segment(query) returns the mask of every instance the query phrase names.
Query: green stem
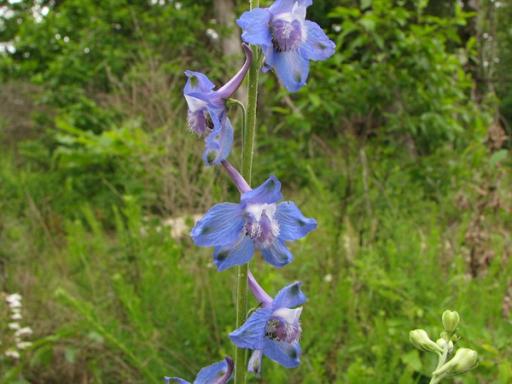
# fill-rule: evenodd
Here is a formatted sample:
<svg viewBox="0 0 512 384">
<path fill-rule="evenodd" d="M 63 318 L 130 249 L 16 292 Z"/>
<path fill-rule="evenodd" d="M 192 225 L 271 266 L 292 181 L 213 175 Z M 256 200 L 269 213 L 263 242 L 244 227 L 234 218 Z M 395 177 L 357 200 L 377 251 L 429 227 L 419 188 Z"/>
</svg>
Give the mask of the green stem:
<svg viewBox="0 0 512 384">
<path fill-rule="evenodd" d="M 243 156 L 245 140 L 247 125 L 246 118 L 247 120 L 247 111 L 245 106 L 240 100 L 232 98 L 230 98 L 226 101 L 231 104 L 235 104 L 241 109 L 242 115 L 242 127 L 241 131 L 242 135 L 242 156 Z"/>
<path fill-rule="evenodd" d="M 254 58 L 248 74 L 248 101 L 247 116 L 245 120 L 247 124 L 244 130 L 242 156 L 242 175 L 251 186 L 252 170 L 256 132 L 256 116 L 258 92 L 258 81 L 260 66 L 259 52 L 257 48 L 253 46 Z M 247 280 L 248 270 L 248 264 L 237 267 L 237 294 L 236 317 L 236 327 L 239 328 L 246 318 L 248 307 L 248 284 Z M 235 365 L 234 384 L 246 384 L 246 373 L 247 357 L 245 349 L 237 349 L 235 355 Z M 250 0 L 250 9 L 259 6 L 259 0 Z"/>
<path fill-rule="evenodd" d="M 439 355 L 438 362 L 437 366 L 434 372 L 442 366 L 444 365 L 447 359 L 448 353 L 448 347 L 447 347 L 443 349 L 443 354 Z M 429 384 L 437 384 L 441 382 L 441 381 L 444 377 L 444 375 L 439 375 L 441 376 L 433 376 L 430 381 Z"/>
</svg>

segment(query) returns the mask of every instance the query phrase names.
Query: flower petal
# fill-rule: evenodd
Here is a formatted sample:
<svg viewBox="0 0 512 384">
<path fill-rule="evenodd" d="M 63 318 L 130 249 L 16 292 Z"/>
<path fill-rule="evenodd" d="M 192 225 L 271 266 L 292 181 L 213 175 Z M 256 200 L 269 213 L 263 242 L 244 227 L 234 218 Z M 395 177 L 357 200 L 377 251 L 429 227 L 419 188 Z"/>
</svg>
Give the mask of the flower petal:
<svg viewBox="0 0 512 384">
<path fill-rule="evenodd" d="M 254 253 L 254 248 L 253 241 L 248 237 L 244 235 L 234 244 L 224 246 L 215 248 L 214 257 L 214 262 L 217 267 L 219 272 L 236 265 L 243 265 L 250 261 Z"/>
<path fill-rule="evenodd" d="M 295 282 L 280 290 L 273 300 L 272 306 L 272 310 L 275 311 L 280 308 L 293 308 L 298 307 L 304 304 L 307 299 L 301 289 L 302 282 Z"/>
<path fill-rule="evenodd" d="M 284 266 L 288 264 L 293 260 L 293 256 L 286 246 L 282 240 L 276 239 L 269 247 L 260 249 L 262 255 L 266 262 L 279 268 Z"/>
<path fill-rule="evenodd" d="M 206 119 L 204 113 L 204 111 L 200 110 L 195 111 L 197 112 L 192 112 L 190 108 L 191 107 L 189 107 L 187 119 L 188 125 L 191 130 L 197 134 L 201 136 L 207 131 Z"/>
<path fill-rule="evenodd" d="M 231 358 L 227 357 L 226 359 L 220 362 L 211 365 L 200 370 L 193 384 L 224 384 L 228 382 L 232 375 L 234 364 Z"/>
<path fill-rule="evenodd" d="M 251 315 L 241 327 L 229 334 L 229 336 L 233 343 L 239 348 L 251 349 L 256 350 L 261 350 L 263 347 L 263 342 L 266 324 L 271 315 L 271 309 L 258 309 Z"/>
<path fill-rule="evenodd" d="M 269 26 L 271 15 L 268 9 L 258 8 L 243 13 L 237 21 L 237 23 L 243 31 L 241 36 L 244 41 L 250 44 L 265 46 L 272 46 L 272 38 Z"/>
<path fill-rule="evenodd" d="M 187 381 L 177 377 L 164 377 L 165 383 L 168 384 L 172 383 L 185 384 L 191 384 L 191 383 Z"/>
<path fill-rule="evenodd" d="M 296 13 L 296 8 L 301 8 L 301 11 L 305 14 L 305 9 L 311 5 L 313 1 L 311 0 L 276 0 L 270 7 L 270 12 L 274 15 L 278 15 L 284 13 Z"/>
<path fill-rule="evenodd" d="M 254 350 L 252 353 L 248 363 L 248 367 L 247 368 L 248 372 L 251 372 L 254 373 L 258 378 L 261 372 L 262 360 L 262 351 L 260 350 Z"/>
<path fill-rule="evenodd" d="M 276 212 L 276 218 L 280 229 L 279 238 L 286 241 L 291 241 L 299 239 L 305 236 L 317 227 L 317 223 L 315 219 L 305 217 L 299 209 L 293 202 L 288 201 L 278 204 Z"/>
<path fill-rule="evenodd" d="M 242 204 L 269 204 L 274 203 L 282 199 L 281 188 L 281 184 L 278 179 L 274 176 L 270 176 L 265 182 L 258 187 L 246 193 L 242 194 L 241 201 Z"/>
<path fill-rule="evenodd" d="M 290 343 L 283 342 L 275 340 L 272 340 L 268 338 L 264 338 L 263 345 L 263 352 L 267 357 L 276 362 L 282 365 L 287 368 L 293 368 L 297 367 L 300 363 L 301 350 L 300 346 L 298 342 Z"/>
<path fill-rule="evenodd" d="M 195 92 L 203 93 L 207 93 L 211 91 L 215 88 L 215 85 L 211 82 L 207 76 L 202 73 L 188 70 L 184 72 L 188 78 L 184 90 L 184 94 L 188 95 Z"/>
<path fill-rule="evenodd" d="M 306 32 L 306 40 L 299 49 L 303 57 L 309 60 L 313 60 L 317 61 L 326 59 L 333 55 L 335 51 L 335 43 L 329 39 L 320 26 L 314 22 L 306 20 L 305 22 Z"/>
<path fill-rule="evenodd" d="M 272 66 L 275 70 L 278 77 L 281 82 L 289 92 L 295 92 L 304 86 L 307 80 L 309 71 L 309 61 L 301 55 L 299 50 L 291 50 L 293 51 L 281 52 L 274 52 L 272 60 L 273 62 Z"/>
<path fill-rule="evenodd" d="M 185 94 L 185 98 L 188 106 L 189 113 L 196 113 L 205 111 L 208 105 L 208 94 L 205 94 L 197 92 L 192 92 L 188 94 Z"/>
<path fill-rule="evenodd" d="M 203 153 L 203 160 L 207 166 L 216 165 L 220 164 L 224 160 L 226 160 L 230 153 L 232 148 L 234 134 L 234 130 L 228 117 L 226 116 L 225 111 L 222 111 L 220 115 L 213 109 L 209 109 L 209 113 L 213 123 L 214 127 L 213 131 L 205 138 L 205 149 Z"/>
<path fill-rule="evenodd" d="M 303 308 L 302 307 L 299 307 L 295 308 L 280 308 L 276 309 L 273 313 L 273 316 L 280 318 L 284 320 L 289 324 L 295 325 L 300 323 L 299 322 L 300 316 L 302 312 Z"/>
<path fill-rule="evenodd" d="M 262 49 L 265 60 L 264 62 L 261 70 L 265 73 L 271 70 L 273 65 L 274 59 L 274 50 L 273 46 L 268 46 L 270 47 L 263 47 L 263 49 Z"/>
<path fill-rule="evenodd" d="M 222 246 L 233 243 L 238 240 L 244 224 L 242 213 L 239 204 L 231 203 L 221 203 L 213 206 L 195 225 L 191 232 L 192 239 L 196 245 L 208 247 L 211 246 Z"/>
</svg>

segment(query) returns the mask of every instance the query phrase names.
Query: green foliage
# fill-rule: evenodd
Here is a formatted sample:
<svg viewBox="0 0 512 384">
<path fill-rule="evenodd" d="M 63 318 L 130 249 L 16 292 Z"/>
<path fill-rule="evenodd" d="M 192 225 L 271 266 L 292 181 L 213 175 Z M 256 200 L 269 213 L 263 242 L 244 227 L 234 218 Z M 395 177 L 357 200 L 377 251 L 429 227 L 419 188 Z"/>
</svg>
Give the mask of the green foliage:
<svg viewBox="0 0 512 384">
<path fill-rule="evenodd" d="M 512 116 L 512 76 L 510 73 L 510 64 L 512 61 L 512 32 L 510 28 L 510 21 L 512 17 L 512 4 L 508 1 L 504 2 L 500 2 L 500 8 L 497 8 L 495 12 L 497 13 L 495 22 L 496 26 L 497 51 L 494 57 L 490 58 L 496 62 L 489 64 L 497 70 L 493 81 L 498 95 L 501 101 L 500 111 L 506 120 L 507 124 L 507 133 L 511 134 Z M 496 5 L 491 3 L 487 6 L 491 7 Z"/>
<path fill-rule="evenodd" d="M 456 6 L 452 15 L 442 18 L 424 12 L 427 2 L 399 2 L 388 0 L 361 2 L 361 8 L 336 6 L 330 11 L 331 33 L 337 45 L 337 53 L 330 60 L 313 65 L 312 80 L 293 102 L 295 107 L 290 110 L 289 104 L 274 111 L 282 117 L 271 132 L 287 140 L 292 136 L 301 148 L 293 148 L 295 152 L 310 153 L 310 147 L 304 147 L 312 133 L 325 137 L 349 131 L 364 137 L 378 137 L 384 142 L 406 144 L 416 153 L 429 153 L 448 143 L 459 144 L 471 137 L 477 127 L 482 124 L 480 113 L 470 96 L 472 81 L 464 66 L 474 54 L 474 40 L 462 41 L 459 33 L 471 16 Z M 282 92 L 275 104 L 282 104 Z M 283 136 L 282 126 L 289 126 Z M 280 142 L 276 145 L 291 145 Z M 275 159 L 278 165 L 282 159 Z"/>
<path fill-rule="evenodd" d="M 399 154 L 382 152 L 380 145 L 356 149 L 354 144 L 348 154 L 341 154 L 342 146 L 333 145 L 331 156 L 322 160 L 330 165 L 309 173 L 310 186 L 293 196 L 308 215 L 315 216 L 321 225 L 308 241 L 294 244 L 293 249 L 297 262 L 282 272 L 265 265 L 258 257 L 252 269 L 271 295 L 288 282 L 301 275 L 309 302 L 303 313 L 303 363 L 298 370 L 288 371 L 269 361 L 264 361 L 264 383 L 368 382 L 405 383 L 421 382 L 433 370 L 434 360 L 411 352 L 406 335 L 413 324 L 437 324 L 440 311 L 447 307 L 457 308 L 463 319 L 459 329 L 465 344 L 479 352 L 482 363 L 473 375 L 464 378 L 466 384 L 486 380 L 505 384 L 511 375 L 509 361 L 512 352 L 507 341 L 512 327 L 502 316 L 502 308 L 512 267 L 510 258 L 501 257 L 511 250 L 502 236 L 492 236 L 487 247 L 495 253 L 484 275 L 476 279 L 468 278 L 466 233 L 474 214 L 470 211 L 461 213 L 456 201 L 476 198 L 469 185 L 484 183 L 485 175 L 496 166 L 478 146 L 463 154 L 443 153 L 444 163 L 438 164 L 441 153 L 423 158 L 421 165 L 406 164 L 397 159 Z M 43 332 L 40 319 L 57 327 L 52 342 L 37 347 L 22 365 L 22 374 L 29 382 L 34 376 L 66 373 L 68 381 L 74 380 L 81 371 L 104 382 L 156 382 L 166 373 L 190 377 L 202 366 L 232 352 L 226 335 L 233 327 L 234 305 L 232 293 L 234 275 L 218 273 L 208 266 L 211 256 L 209 250 L 199 250 L 186 240 L 177 243 L 169 238 L 158 217 L 145 218 L 136 198 L 125 196 L 120 207 L 114 209 L 114 228 L 105 227 L 97 218 L 93 208 L 85 205 L 62 223 L 60 235 L 45 230 L 46 216 L 42 221 L 32 214 L 33 209 L 22 204 L 17 214 L 11 210 L 15 205 L 9 203 L 8 225 L 2 235 L 2 255 L 18 255 L 9 261 L 9 285 L 17 286 L 15 280 L 27 274 L 36 277 L 29 291 L 39 309 L 32 319 L 36 332 Z M 432 196 L 444 196 L 435 202 L 425 198 L 424 185 L 415 171 L 430 167 L 438 175 L 451 174 L 444 182 L 432 184 Z M 489 217 L 487 227 L 500 234 L 512 223 L 505 213 Z M 510 176 L 501 178 L 504 207 L 510 206 Z M 21 198 L 2 187 L 4 196 L 15 202 Z M 10 175 L 11 185 L 22 175 Z M 442 330 L 438 327 L 427 330 L 437 334 Z M 41 262 L 31 264 L 35 253 Z M 449 170 L 441 170 L 445 164 L 453 164 Z M 4 176 L 10 165 L 4 164 Z"/>
</svg>

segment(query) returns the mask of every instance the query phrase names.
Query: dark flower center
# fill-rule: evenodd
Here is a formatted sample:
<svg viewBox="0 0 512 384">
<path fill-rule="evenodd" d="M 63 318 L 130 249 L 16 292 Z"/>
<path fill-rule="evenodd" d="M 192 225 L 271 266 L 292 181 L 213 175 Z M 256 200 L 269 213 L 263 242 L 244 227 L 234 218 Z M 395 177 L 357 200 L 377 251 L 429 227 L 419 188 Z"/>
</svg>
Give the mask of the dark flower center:
<svg viewBox="0 0 512 384">
<path fill-rule="evenodd" d="M 197 134 L 202 136 L 209 132 L 213 130 L 214 126 L 213 122 L 207 110 L 200 110 L 193 112 L 189 110 L 188 113 L 188 124 L 189 128 Z"/>
<path fill-rule="evenodd" d="M 272 38 L 274 49 L 281 52 L 284 52 L 292 50 L 297 49 L 300 44 L 302 40 L 302 34 L 301 23 L 297 20 L 289 21 L 281 19 L 274 19 L 271 23 Z"/>
<path fill-rule="evenodd" d="M 265 337 L 266 337 L 272 340 L 290 343 L 296 341 L 300 338 L 301 330 L 300 324 L 298 322 L 295 324 L 291 324 L 282 319 L 278 317 L 273 317 L 267 321 L 265 328 Z"/>
<path fill-rule="evenodd" d="M 208 112 L 207 113 L 205 110 L 204 115 L 206 122 L 206 126 L 209 130 L 213 130 L 214 126 L 213 122 Z"/>
</svg>

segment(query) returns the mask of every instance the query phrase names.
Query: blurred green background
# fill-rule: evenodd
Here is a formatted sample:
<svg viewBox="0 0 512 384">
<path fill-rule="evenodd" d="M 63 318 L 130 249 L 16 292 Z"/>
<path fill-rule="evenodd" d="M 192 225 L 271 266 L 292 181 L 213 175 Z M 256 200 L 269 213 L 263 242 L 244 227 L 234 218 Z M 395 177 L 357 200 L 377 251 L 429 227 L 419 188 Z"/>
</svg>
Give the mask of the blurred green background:
<svg viewBox="0 0 512 384">
<path fill-rule="evenodd" d="M 194 247 L 187 235 L 176 235 L 216 201 L 237 201 L 237 193 L 219 169 L 205 168 L 200 159 L 203 143 L 186 128 L 186 105 L 182 96 L 185 68 L 204 72 L 219 85 L 243 62 L 234 18 L 248 8 L 248 0 L 5 0 L 0 3 L 0 296 L 0 383 L 161 383 L 165 374 L 192 379 L 199 368 L 233 353 L 227 334 L 234 328 L 234 271 L 217 273 L 211 264 L 211 250 Z M 308 85 L 296 95 L 284 92 L 272 74 L 262 74 L 254 184 L 275 173 L 282 181 L 286 198 L 294 199 L 307 216 L 318 218 L 319 229 L 292 247 L 296 261 L 279 271 L 255 258 L 251 268 L 272 295 L 289 281 L 301 279 L 309 299 L 302 316 L 304 356 L 300 368 L 289 371 L 265 359 L 261 383 L 426 383 L 436 361 L 409 345 L 408 331 L 425 327 L 434 338 L 441 330 L 440 315 L 447 307 L 461 313 L 460 345 L 477 350 L 481 358 L 478 369 L 452 382 L 512 384 L 512 141 L 512 1 L 380 0 L 315 0 L 307 15 L 322 26 L 337 45 L 337 53 L 325 62 L 313 63 Z M 5 296 L 18 291 L 23 296 L 21 325 L 33 328 L 32 343 L 16 360 L 4 354 L 14 343 Z M 238 137 L 231 161 L 240 164 L 240 116 L 234 106 L 231 113 Z"/>
</svg>

